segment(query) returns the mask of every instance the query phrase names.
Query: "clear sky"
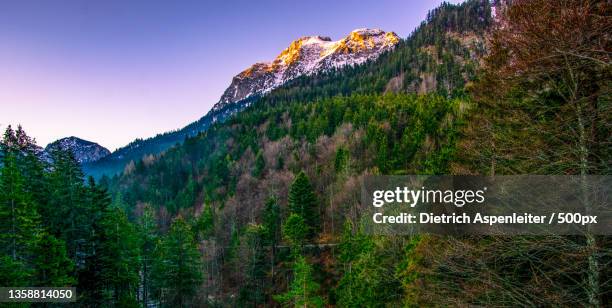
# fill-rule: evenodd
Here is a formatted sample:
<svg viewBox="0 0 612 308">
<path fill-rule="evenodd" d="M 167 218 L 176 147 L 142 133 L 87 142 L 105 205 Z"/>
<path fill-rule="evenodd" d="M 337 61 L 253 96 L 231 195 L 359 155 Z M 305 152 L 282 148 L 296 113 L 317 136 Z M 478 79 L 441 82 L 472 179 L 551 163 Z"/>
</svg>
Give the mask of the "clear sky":
<svg viewBox="0 0 612 308">
<path fill-rule="evenodd" d="M 345 36 L 354 29 L 366 27 L 392 31 L 405 38 L 425 17 L 427 11 L 439 5 L 439 0 L 394 0 L 352 1 L 317 0 L 299 1 L 268 1 L 258 0 L 238 1 L 74 0 L 1 0 L 0 5 L 0 131 L 10 124 L 20 124 L 42 146 L 61 137 L 74 136 L 100 143 L 111 151 L 137 138 L 146 138 L 162 132 L 179 128 L 201 117 L 216 103 L 234 75 L 256 62 L 271 60 L 294 39 L 308 35 L 325 35 L 335 40 Z"/>
</svg>

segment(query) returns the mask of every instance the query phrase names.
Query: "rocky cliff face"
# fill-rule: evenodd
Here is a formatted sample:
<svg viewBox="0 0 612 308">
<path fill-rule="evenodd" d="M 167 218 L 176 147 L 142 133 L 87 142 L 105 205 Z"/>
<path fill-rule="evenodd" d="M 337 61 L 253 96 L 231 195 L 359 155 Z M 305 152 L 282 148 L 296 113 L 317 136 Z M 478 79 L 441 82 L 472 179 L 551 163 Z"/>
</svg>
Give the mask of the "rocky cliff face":
<svg viewBox="0 0 612 308">
<path fill-rule="evenodd" d="M 70 150 L 74 155 L 76 159 L 79 163 L 89 163 L 94 162 L 110 154 L 110 151 L 96 143 L 88 141 L 75 137 L 68 137 L 57 140 L 51 143 L 45 148 L 45 152 L 48 154 L 55 149 Z"/>
<path fill-rule="evenodd" d="M 252 96 L 264 94 L 299 76 L 315 74 L 330 69 L 350 65 L 356 65 L 375 58 L 384 52 L 393 48 L 401 40 L 394 32 L 387 32 L 377 29 L 358 29 L 353 31 L 346 37 L 337 41 L 332 41 L 329 37 L 315 36 L 307 36 L 294 41 L 271 62 L 263 63 L 256 63 L 233 78 L 232 83 L 223 94 L 220 100 L 213 108 L 213 112 L 220 110 L 230 104 L 243 100 Z"/>
</svg>

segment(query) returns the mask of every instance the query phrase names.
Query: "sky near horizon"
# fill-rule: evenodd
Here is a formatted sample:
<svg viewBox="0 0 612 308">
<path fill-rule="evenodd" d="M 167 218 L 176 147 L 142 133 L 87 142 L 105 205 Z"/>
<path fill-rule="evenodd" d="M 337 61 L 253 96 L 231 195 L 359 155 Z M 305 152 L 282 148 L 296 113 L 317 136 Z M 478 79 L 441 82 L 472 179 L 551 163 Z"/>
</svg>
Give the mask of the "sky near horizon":
<svg viewBox="0 0 612 308">
<path fill-rule="evenodd" d="M 234 76 L 255 62 L 270 61 L 294 40 L 305 35 L 323 35 L 338 40 L 357 28 L 379 28 L 385 31 L 394 31 L 404 39 L 425 18 L 427 11 L 439 5 L 443 1 L 433 0 L 414 1 L 400 0 L 352 1 L 240 1 L 74 0 L 1 0 L 0 5 L 0 130 L 4 131 L 8 124 L 20 125 L 42 146 L 59 138 L 73 136 L 99 143 L 112 151 L 138 138 L 147 138 L 163 132 L 180 128 L 202 117 L 217 101 Z"/>
</svg>

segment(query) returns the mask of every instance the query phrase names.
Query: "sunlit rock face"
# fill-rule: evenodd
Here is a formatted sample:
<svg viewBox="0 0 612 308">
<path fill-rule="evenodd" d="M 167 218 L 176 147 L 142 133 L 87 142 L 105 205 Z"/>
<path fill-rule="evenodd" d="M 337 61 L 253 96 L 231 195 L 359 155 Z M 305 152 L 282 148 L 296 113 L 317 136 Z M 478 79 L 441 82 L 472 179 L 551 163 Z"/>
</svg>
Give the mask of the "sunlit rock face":
<svg viewBox="0 0 612 308">
<path fill-rule="evenodd" d="M 386 32 L 379 29 L 355 29 L 343 39 L 332 41 L 329 37 L 317 36 L 306 36 L 294 41 L 271 62 L 255 64 L 234 77 L 230 86 L 226 89 L 219 102 L 213 107 L 213 111 L 222 109 L 229 104 L 237 102 L 254 95 L 264 94 L 301 75 L 310 75 L 334 68 L 338 68 L 348 65 L 356 65 L 375 58 L 384 52 L 393 48 L 401 40 L 394 32 Z"/>
</svg>

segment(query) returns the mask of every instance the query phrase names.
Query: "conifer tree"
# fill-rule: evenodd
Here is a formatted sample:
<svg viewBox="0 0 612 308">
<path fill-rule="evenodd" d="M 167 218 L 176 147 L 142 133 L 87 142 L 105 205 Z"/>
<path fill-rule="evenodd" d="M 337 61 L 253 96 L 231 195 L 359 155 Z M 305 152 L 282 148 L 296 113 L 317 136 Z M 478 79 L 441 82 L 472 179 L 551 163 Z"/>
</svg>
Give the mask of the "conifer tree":
<svg viewBox="0 0 612 308">
<path fill-rule="evenodd" d="M 39 242 L 43 232 L 40 221 L 40 217 L 30 195 L 25 189 L 26 185 L 22 174 L 17 163 L 17 157 L 19 154 L 12 150 L 4 154 L 3 161 L 3 165 L 0 171 L 0 247 L 1 251 L 12 259 L 12 264 L 16 265 L 16 270 L 25 272 L 14 276 L 23 278 L 32 276 L 32 263 L 36 248 Z"/>
<path fill-rule="evenodd" d="M 80 254 L 77 270 L 78 274 L 78 285 L 81 295 L 79 301 L 86 306 L 101 306 L 109 303 L 106 281 L 102 277 L 105 265 L 102 260 L 105 254 L 108 255 L 103 249 L 106 231 L 105 221 L 105 216 L 111 205 L 111 199 L 105 187 L 96 184 L 93 178 L 89 176 L 88 184 L 84 189 L 83 199 L 86 203 L 80 208 L 86 213 L 82 222 L 84 229 L 83 239 L 79 248 Z"/>
<path fill-rule="evenodd" d="M 202 281 L 202 261 L 193 232 L 191 228 L 184 218 L 179 216 L 173 222 L 169 232 L 163 239 L 158 247 L 157 256 L 154 268 L 154 278 L 156 287 L 158 291 L 157 296 L 164 305 L 176 307 L 189 307 L 192 299 Z"/>
<path fill-rule="evenodd" d="M 289 289 L 286 293 L 274 296 L 275 300 L 287 306 L 300 307 L 323 307 L 325 303 L 324 299 L 317 295 L 320 288 L 320 285 L 314 281 L 312 274 L 312 267 L 303 256 L 298 256 L 295 262 L 293 270 L 293 279 L 289 287 Z"/>
<path fill-rule="evenodd" d="M 283 227 L 283 236 L 290 242 L 294 249 L 302 246 L 305 240 L 310 232 L 310 228 L 306 224 L 303 218 L 297 214 L 291 214 L 288 218 Z"/>
<path fill-rule="evenodd" d="M 249 306 L 256 306 L 263 303 L 265 299 L 265 280 L 267 268 L 267 264 L 265 258 L 265 252 L 263 247 L 265 230 L 261 225 L 250 224 L 246 229 L 246 238 L 249 252 L 248 253 L 249 257 L 246 276 L 246 282 L 243 286 L 240 295 L 239 301 L 244 305 L 249 304 Z"/>
<path fill-rule="evenodd" d="M 277 246 L 281 239 L 281 212 L 280 207 L 275 196 L 270 196 L 266 202 L 263 212 L 263 216 L 262 220 L 263 224 L 263 238 L 265 245 L 270 246 L 270 256 L 269 260 L 270 268 L 270 278 L 271 284 L 274 282 L 276 271 L 275 267 L 277 255 Z"/>
<path fill-rule="evenodd" d="M 107 298 L 111 303 L 128 302 L 136 299 L 136 295 L 139 279 L 139 269 L 140 245 L 135 226 L 129 222 L 127 216 L 120 203 L 116 202 L 104 212 L 101 222 L 102 232 L 100 235 L 100 246 L 96 252 L 102 265 L 100 277 L 105 287 Z"/>
<path fill-rule="evenodd" d="M 272 196 L 267 199 L 263 212 L 263 217 L 264 239 L 267 245 L 271 245 L 273 246 L 277 245 L 280 240 L 281 234 L 280 211 L 280 207 L 277 202 L 276 198 Z"/>
<path fill-rule="evenodd" d="M 138 218 L 138 231 L 141 239 L 140 246 L 142 277 L 141 281 L 142 291 L 142 298 L 143 306 L 147 306 L 151 296 L 151 275 L 155 254 L 155 246 L 158 240 L 154 211 L 151 206 L 147 205 L 143 209 L 142 215 Z"/>
<path fill-rule="evenodd" d="M 53 159 L 52 170 L 49 176 L 50 193 L 48 205 L 41 214 L 47 219 L 50 232 L 65 241 L 69 256 L 78 264 L 82 263 L 83 249 L 82 245 L 86 239 L 90 237 L 91 226 L 89 223 L 91 216 L 89 205 L 86 201 L 86 193 L 83 173 L 72 152 L 56 149 L 51 154 Z"/>
<path fill-rule="evenodd" d="M 14 259 L 8 255 L 0 255 L 0 281 L 2 281 L 4 285 L 11 286 L 31 286 L 32 276 L 32 269 L 22 262 Z"/>
<path fill-rule="evenodd" d="M 349 151 L 344 147 L 340 147 L 336 152 L 336 154 L 334 162 L 334 166 L 335 170 L 337 173 L 341 173 L 347 170 L 348 168 L 349 155 Z"/>
<path fill-rule="evenodd" d="M 207 239 L 211 237 L 214 233 L 214 215 L 212 207 L 206 203 L 200 215 L 197 219 L 196 224 L 196 229 L 198 234 L 198 238 Z"/>
<path fill-rule="evenodd" d="M 307 234 L 307 238 L 313 238 L 319 229 L 319 211 L 317 199 L 313 189 L 307 176 L 302 170 L 296 177 L 290 188 L 289 197 L 289 205 L 290 213 L 296 214 L 302 218 L 307 225 L 309 229 Z"/>
<path fill-rule="evenodd" d="M 264 172 L 265 168 L 265 160 L 263 156 L 263 154 L 261 150 L 259 150 L 256 156 L 255 161 L 255 166 L 252 175 L 257 178 L 261 178 Z"/>
<path fill-rule="evenodd" d="M 73 286 L 77 283 L 74 277 L 74 264 L 71 259 L 67 256 L 66 247 L 65 243 L 62 241 L 49 234 L 44 234 L 37 248 L 35 260 L 37 274 L 36 285 L 41 286 L 51 286 L 62 287 Z"/>
<path fill-rule="evenodd" d="M 24 181 L 27 184 L 23 187 L 31 197 L 39 212 L 47 206 L 48 193 L 48 185 L 45 170 L 47 163 L 40 159 L 35 140 L 27 135 L 20 125 L 14 133 L 15 146 L 16 151 L 20 154 L 17 157 L 19 167 L 23 175 Z"/>
</svg>

